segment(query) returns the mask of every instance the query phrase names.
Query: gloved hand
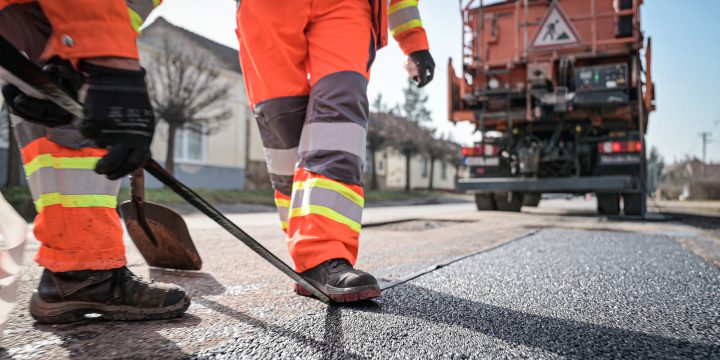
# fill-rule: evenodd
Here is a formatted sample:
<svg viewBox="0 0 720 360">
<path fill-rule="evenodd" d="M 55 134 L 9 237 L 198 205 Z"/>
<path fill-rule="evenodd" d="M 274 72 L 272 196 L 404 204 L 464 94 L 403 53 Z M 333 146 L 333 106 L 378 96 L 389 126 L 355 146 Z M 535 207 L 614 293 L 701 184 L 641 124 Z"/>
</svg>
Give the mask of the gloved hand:
<svg viewBox="0 0 720 360">
<path fill-rule="evenodd" d="M 126 70 L 84 63 L 80 68 L 88 74 L 88 86 L 84 106 L 84 119 L 80 126 L 82 135 L 95 141 L 99 147 L 108 148 L 108 153 L 97 163 L 95 171 L 99 174 L 103 174 L 112 180 L 120 178 L 142 166 L 150 156 L 150 147 L 155 127 L 155 118 L 150 102 L 145 79 L 145 71 Z"/>
<path fill-rule="evenodd" d="M 411 53 L 409 56 L 410 60 L 414 63 L 417 69 L 417 76 L 414 77 L 418 87 L 423 87 L 429 83 L 433 78 L 434 74 L 435 64 L 433 58 L 428 50 L 421 50 Z"/>
<path fill-rule="evenodd" d="M 18 88 L 11 84 L 7 84 L 2 87 L 2 93 L 13 114 L 17 115 L 28 121 L 49 127 L 53 127 L 70 124 L 73 119 L 73 115 L 52 102 L 47 100 L 38 99 L 25 94 Z M 70 63 L 64 60 L 57 58 L 51 58 L 43 68 L 43 72 L 49 76 L 51 80 L 70 95 L 73 99 L 77 99 L 77 94 L 84 81 L 84 77 L 80 72 L 76 71 Z"/>
</svg>

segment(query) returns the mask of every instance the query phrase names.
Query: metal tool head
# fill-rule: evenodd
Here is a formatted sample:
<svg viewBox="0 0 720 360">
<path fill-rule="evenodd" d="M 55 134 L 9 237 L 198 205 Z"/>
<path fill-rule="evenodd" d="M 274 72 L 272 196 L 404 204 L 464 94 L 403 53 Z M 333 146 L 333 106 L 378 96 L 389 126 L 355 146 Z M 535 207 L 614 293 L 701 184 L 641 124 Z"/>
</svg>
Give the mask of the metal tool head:
<svg viewBox="0 0 720 360">
<path fill-rule="evenodd" d="M 186 224 L 180 215 L 165 207 L 157 204 L 147 202 L 142 205 L 148 231 L 142 226 L 139 213 L 136 204 L 131 201 L 127 201 L 120 205 L 120 212 L 125 222 L 129 235 L 149 265 L 155 267 L 183 270 L 200 270 L 202 266 L 202 261 L 189 233 Z"/>
<path fill-rule="evenodd" d="M 169 208 L 150 202 L 145 202 L 143 198 L 144 192 L 144 182 L 141 168 L 132 175 L 132 200 L 121 204 L 119 210 L 125 222 L 129 236 L 150 266 L 155 267 L 183 270 L 201 270 L 202 261 L 189 233 L 186 223 L 181 216 Z"/>
</svg>

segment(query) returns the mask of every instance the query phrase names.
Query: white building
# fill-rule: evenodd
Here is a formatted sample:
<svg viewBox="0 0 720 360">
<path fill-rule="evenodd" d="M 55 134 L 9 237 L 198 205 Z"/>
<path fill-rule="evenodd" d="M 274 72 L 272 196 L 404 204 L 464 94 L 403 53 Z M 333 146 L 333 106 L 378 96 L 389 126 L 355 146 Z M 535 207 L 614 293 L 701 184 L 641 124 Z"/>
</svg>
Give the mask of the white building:
<svg viewBox="0 0 720 360">
<path fill-rule="evenodd" d="M 195 57 L 200 57 L 209 62 L 197 66 L 209 66 L 218 71 L 218 80 L 232 87 L 225 107 L 231 109 L 232 116 L 222 123 L 219 130 L 209 134 L 185 129 L 178 130 L 175 143 L 175 175 L 182 181 L 193 188 L 232 189 L 245 189 L 246 170 L 249 164 L 260 162 L 265 163 L 258 131 L 250 109 L 244 86 L 242 74 L 238 59 L 238 51 L 210 40 L 187 30 L 174 25 L 162 18 L 159 18 L 142 30 L 138 44 L 141 63 L 147 66 L 151 59 L 167 48 Z M 163 164 L 166 157 L 168 134 L 166 123 L 159 122 L 152 146 L 153 157 Z M 147 186 L 161 186 L 148 176 Z"/>
</svg>

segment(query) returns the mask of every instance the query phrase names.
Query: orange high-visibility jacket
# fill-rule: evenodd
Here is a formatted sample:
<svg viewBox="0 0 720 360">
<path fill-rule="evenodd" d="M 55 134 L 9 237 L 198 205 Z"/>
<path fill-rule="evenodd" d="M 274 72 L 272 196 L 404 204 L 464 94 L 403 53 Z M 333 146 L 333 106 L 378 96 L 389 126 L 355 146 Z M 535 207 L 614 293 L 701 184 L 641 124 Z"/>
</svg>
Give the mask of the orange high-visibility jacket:
<svg viewBox="0 0 720 360">
<path fill-rule="evenodd" d="M 418 10 L 418 0 L 371 0 L 373 12 L 373 23 L 374 31 L 377 37 L 376 48 L 379 49 L 388 44 L 388 29 L 399 44 L 404 53 L 407 55 L 416 51 L 429 49 L 426 33 L 423 27 Z"/>
<path fill-rule="evenodd" d="M 138 33 L 138 28 L 150 13 L 153 8 L 160 4 L 161 0 L 105 0 L 101 1 L 93 0 L 0 0 L 0 10 L 10 5 L 36 2 L 40 4 L 53 29 L 53 33 L 45 49 L 44 58 L 56 55 L 76 63 L 79 59 L 97 57 L 109 57 L 138 58 L 136 40 Z"/>
</svg>

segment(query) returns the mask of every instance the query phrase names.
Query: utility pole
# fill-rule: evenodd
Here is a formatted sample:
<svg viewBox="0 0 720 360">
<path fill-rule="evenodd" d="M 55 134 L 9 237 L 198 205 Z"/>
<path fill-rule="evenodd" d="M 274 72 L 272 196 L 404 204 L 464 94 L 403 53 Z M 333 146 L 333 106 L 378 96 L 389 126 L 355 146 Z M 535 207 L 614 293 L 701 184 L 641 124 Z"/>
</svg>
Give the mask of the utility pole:
<svg viewBox="0 0 720 360">
<path fill-rule="evenodd" d="M 707 144 L 712 143 L 712 141 L 711 137 L 712 133 L 705 131 L 707 132 L 702 132 L 699 134 L 702 140 L 702 175 L 704 176 L 706 160 L 706 150 Z"/>
</svg>

